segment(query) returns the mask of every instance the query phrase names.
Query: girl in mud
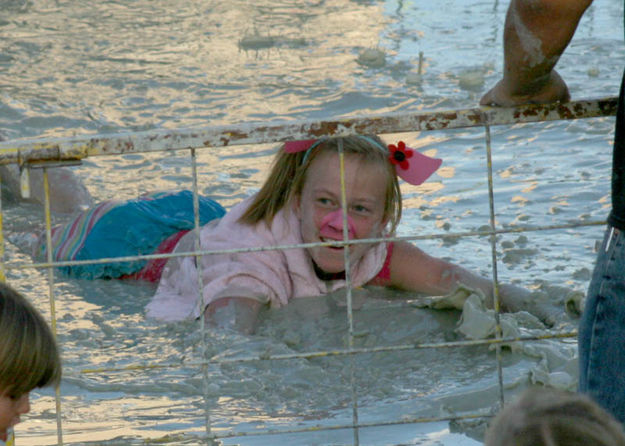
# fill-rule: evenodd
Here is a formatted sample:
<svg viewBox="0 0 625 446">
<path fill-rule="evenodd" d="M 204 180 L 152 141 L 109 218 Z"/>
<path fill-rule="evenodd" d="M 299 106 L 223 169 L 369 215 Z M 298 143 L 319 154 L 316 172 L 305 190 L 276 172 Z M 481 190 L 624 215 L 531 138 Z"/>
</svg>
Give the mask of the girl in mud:
<svg viewBox="0 0 625 446">
<path fill-rule="evenodd" d="M 402 208 L 398 177 L 412 184 L 422 184 L 440 165 L 442 161 L 422 155 L 402 143 L 386 146 L 377 136 L 352 136 L 288 142 L 277 154 L 271 173 L 260 191 L 232 208 L 224 217 L 208 224 L 201 229 L 200 250 L 253 249 L 247 252 L 203 255 L 199 261 L 191 256 L 171 258 L 166 264 L 155 295 L 147 308 L 148 316 L 168 321 L 196 318 L 204 311 L 208 321 L 249 333 L 253 332 L 258 312 L 263 306 L 285 306 L 291 299 L 322 295 L 346 286 L 346 263 L 352 286 L 377 285 L 447 298 L 434 301 L 434 306 L 461 308 L 468 293 L 455 293 L 455 299 L 448 298 L 461 288 L 483 293 L 489 306 L 493 305 L 493 283 L 457 265 L 429 255 L 409 242 L 385 240 L 399 224 Z M 499 291 L 504 308 L 514 311 L 530 304 L 530 292 L 511 285 L 502 285 Z M 189 233 L 178 242 L 175 252 L 194 251 L 194 233 Z M 279 250 L 260 249 L 275 245 L 322 244 Z M 198 273 L 201 273 L 202 295 L 198 300 Z M 542 316 L 549 317 L 550 310 L 542 308 Z M 377 239 L 369 242 L 360 242 L 366 239 Z M 343 166 L 344 178 L 339 174 Z"/>
</svg>

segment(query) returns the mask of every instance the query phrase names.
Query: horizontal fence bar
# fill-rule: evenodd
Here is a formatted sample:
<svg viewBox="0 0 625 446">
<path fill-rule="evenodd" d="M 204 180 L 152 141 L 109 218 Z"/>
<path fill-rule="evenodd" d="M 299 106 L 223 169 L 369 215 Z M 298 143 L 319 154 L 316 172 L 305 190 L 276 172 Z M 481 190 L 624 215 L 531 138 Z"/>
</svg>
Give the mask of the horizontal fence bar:
<svg viewBox="0 0 625 446">
<path fill-rule="evenodd" d="M 381 115 L 377 116 L 343 118 L 334 120 L 285 121 L 270 123 L 253 123 L 188 129 L 166 130 L 162 129 L 124 134 L 88 135 L 70 138 L 15 140 L 0 143 L 0 164 L 19 163 L 56 160 L 76 160 L 95 155 L 116 155 L 120 154 L 250 144 L 275 143 L 291 140 L 316 138 L 322 136 L 334 136 L 354 134 L 381 134 L 411 132 L 429 130 L 444 130 L 491 125 L 498 125 L 612 116 L 616 114 L 617 97 L 582 100 L 563 103 L 528 105 L 507 108 L 491 107 L 480 107 L 464 109 Z"/>
<path fill-rule="evenodd" d="M 480 420 L 486 418 L 492 418 L 494 414 L 484 411 L 472 414 L 460 415 L 453 415 L 434 417 L 403 418 L 395 421 L 385 421 L 365 423 L 361 422 L 357 424 L 322 426 L 316 426 L 291 429 L 270 429 L 257 432 L 237 432 L 214 434 L 210 439 L 216 439 L 246 437 L 307 433 L 323 431 L 343 430 L 344 429 L 383 427 L 424 423 L 431 423 L 447 421 L 453 421 Z M 432 444 L 442 444 L 440 443 L 429 443 Z M 420 443 L 413 443 L 416 445 Z"/>
<path fill-rule="evenodd" d="M 552 339 L 577 338 L 577 331 L 562 332 L 546 334 L 538 336 L 525 336 L 502 338 L 495 338 L 435 343 L 420 343 L 393 345 L 374 347 L 341 349 L 284 354 L 273 354 L 266 352 L 252 356 L 246 356 L 235 358 L 224 358 L 214 357 L 206 361 L 193 361 L 162 364 L 150 363 L 116 367 L 103 367 L 81 370 L 81 374 L 90 374 L 108 372 L 124 372 L 138 370 L 190 367 L 197 367 L 206 365 L 243 363 L 261 361 L 303 359 L 308 359 L 337 356 L 349 356 L 362 354 L 430 349 L 457 348 L 480 346 L 486 345 L 490 346 L 520 342 L 539 341 Z"/>
<path fill-rule="evenodd" d="M 46 268 L 110 263 L 115 262 L 122 262 L 180 257 L 257 252 L 273 250 L 282 250 L 326 246 L 341 247 L 351 245 L 375 243 L 391 241 L 411 241 L 441 239 L 448 240 L 473 236 L 482 237 L 494 235 L 533 232 L 561 229 L 570 229 L 594 226 L 602 226 L 606 224 L 606 220 L 594 220 L 585 222 L 549 225 L 535 227 L 529 226 L 481 231 L 471 231 L 386 237 L 387 238 L 372 238 L 344 241 L 322 242 L 304 243 L 293 245 L 280 245 L 245 248 L 237 248 L 218 250 L 205 250 L 171 253 L 166 253 L 126 256 L 99 258 L 98 259 L 44 262 L 9 262 L 2 264 L 6 270 L 15 269 L 42 269 Z"/>
<path fill-rule="evenodd" d="M 256 432 L 236 432 L 228 431 L 221 433 L 206 436 L 187 434 L 168 434 L 165 438 L 168 443 L 177 441 L 184 445 L 191 438 L 214 440 L 243 437 L 256 437 L 276 435 L 296 434 L 315 433 L 313 432 L 344 430 L 344 429 L 386 427 L 403 425 L 449 421 L 455 422 L 471 420 L 482 420 L 486 418 L 491 418 L 495 415 L 490 412 L 482 411 L 472 414 L 452 414 L 447 416 L 433 417 L 403 417 L 399 420 L 391 421 L 384 421 L 354 424 L 322 425 L 289 429 L 268 429 Z M 154 444 L 158 444 L 162 443 L 162 439 L 153 439 Z M 144 444 L 152 444 L 149 439 Z"/>
</svg>

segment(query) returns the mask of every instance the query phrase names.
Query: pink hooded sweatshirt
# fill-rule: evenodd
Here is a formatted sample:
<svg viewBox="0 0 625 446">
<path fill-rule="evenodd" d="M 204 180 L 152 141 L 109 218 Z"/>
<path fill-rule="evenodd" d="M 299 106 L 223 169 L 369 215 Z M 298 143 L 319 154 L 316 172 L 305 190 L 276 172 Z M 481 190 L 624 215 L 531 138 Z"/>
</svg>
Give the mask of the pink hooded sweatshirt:
<svg viewBox="0 0 625 446">
<path fill-rule="evenodd" d="M 345 287 L 345 280 L 323 281 L 316 276 L 308 251 L 302 248 L 205 255 L 201 258 L 202 288 L 202 301 L 198 297 L 198 270 L 195 257 L 176 257 L 169 260 L 165 267 L 155 295 L 147 307 L 147 316 L 165 321 L 174 321 L 199 317 L 202 310 L 213 301 L 226 297 L 246 297 L 276 306 L 286 305 L 290 299 L 322 295 Z M 237 221 L 251 203 L 253 196 L 232 208 L 222 219 L 211 221 L 200 230 L 200 250 L 225 250 L 302 244 L 299 221 L 290 206 L 286 206 L 276 214 L 270 227 L 262 222 L 252 226 Z M 379 243 L 372 246 L 363 257 L 353 264 L 351 274 L 352 286 L 357 287 L 365 285 L 378 275 L 384 264 L 387 252 L 386 243 Z M 194 250 L 195 232 L 191 231 L 177 243 L 174 253 L 190 252 Z"/>
</svg>

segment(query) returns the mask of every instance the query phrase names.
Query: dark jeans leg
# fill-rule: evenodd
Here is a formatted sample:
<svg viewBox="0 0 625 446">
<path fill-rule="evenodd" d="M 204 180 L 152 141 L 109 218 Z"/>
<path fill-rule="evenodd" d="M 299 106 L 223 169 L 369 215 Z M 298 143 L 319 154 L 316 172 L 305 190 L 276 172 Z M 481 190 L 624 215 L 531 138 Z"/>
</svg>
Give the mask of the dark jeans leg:
<svg viewBox="0 0 625 446">
<path fill-rule="evenodd" d="M 622 231 L 608 227 L 597 260 L 587 297 L 585 308 L 580 322 L 578 343 L 579 347 L 580 371 L 579 391 L 588 394 L 623 423 L 625 423 L 625 237 Z"/>
</svg>

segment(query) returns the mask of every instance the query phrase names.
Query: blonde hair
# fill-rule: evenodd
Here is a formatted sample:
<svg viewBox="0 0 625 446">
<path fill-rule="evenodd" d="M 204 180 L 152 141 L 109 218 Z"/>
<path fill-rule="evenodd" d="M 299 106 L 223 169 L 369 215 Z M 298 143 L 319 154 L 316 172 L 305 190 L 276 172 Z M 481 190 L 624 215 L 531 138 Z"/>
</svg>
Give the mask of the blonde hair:
<svg viewBox="0 0 625 446">
<path fill-rule="evenodd" d="M 535 387 L 528 390 L 516 401 L 505 408 L 493 421 L 486 434 L 485 446 L 625 446 L 625 435 L 619 422 L 587 396 L 553 389 Z"/>
<path fill-rule="evenodd" d="M 269 175 L 261 189 L 256 195 L 252 203 L 240 218 L 240 222 L 253 225 L 263 221 L 270 225 L 275 216 L 292 198 L 301 194 L 308 169 L 316 157 L 323 152 L 339 152 L 339 143 L 342 143 L 344 153 L 358 155 L 368 162 L 380 163 L 385 166 L 388 173 L 388 179 L 385 192 L 385 203 L 383 220 L 390 222 L 390 234 L 394 232 L 401 218 L 402 208 L 401 193 L 395 169 L 389 160 L 387 152 L 382 150 L 387 146 L 378 136 L 354 136 L 327 138 L 309 152 L 305 151 L 294 153 L 287 153 L 281 147 L 275 158 Z"/>
<path fill-rule="evenodd" d="M 60 382 L 61 374 L 61 364 L 57 347 L 52 331 L 40 313 L 20 294 L 9 286 L 0 282 L 0 394 L 17 398 L 37 387 L 42 387 Z"/>
</svg>

